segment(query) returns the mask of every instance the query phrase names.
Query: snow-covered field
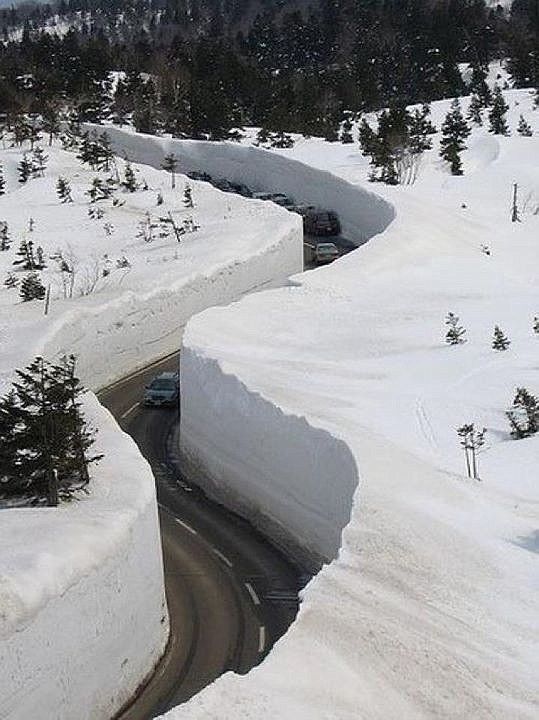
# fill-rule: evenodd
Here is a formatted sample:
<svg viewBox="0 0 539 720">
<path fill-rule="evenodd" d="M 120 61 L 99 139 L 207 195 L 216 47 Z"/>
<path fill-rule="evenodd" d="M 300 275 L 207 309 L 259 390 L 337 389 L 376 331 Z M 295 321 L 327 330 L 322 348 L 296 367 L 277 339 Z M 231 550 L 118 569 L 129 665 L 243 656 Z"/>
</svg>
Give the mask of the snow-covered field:
<svg viewBox="0 0 539 720">
<path fill-rule="evenodd" d="M 169 713 L 169 718 L 253 718 L 383 720 L 390 718 L 469 718 L 475 720 L 531 720 L 539 716 L 538 507 L 539 436 L 513 441 L 505 414 L 519 385 L 539 395 L 539 338 L 531 327 L 539 309 L 539 115 L 527 91 L 509 91 L 511 137 L 492 136 L 485 127 L 474 129 L 463 157 L 465 176 L 453 178 L 434 150 L 425 154 L 415 185 L 392 187 L 367 184 L 368 164 L 355 147 L 304 139 L 280 155 L 335 174 L 358 188 L 357 206 L 365 201 L 364 189 L 377 193 L 395 208 L 396 217 L 386 230 L 358 250 L 330 266 L 294 278 L 296 285 L 247 297 L 231 307 L 208 310 L 189 322 L 184 335 L 182 418 L 182 451 L 208 471 L 211 483 L 230 503 L 247 494 L 254 518 L 282 539 L 292 534 L 299 543 L 331 561 L 307 587 L 299 617 L 265 662 L 244 678 L 228 674 L 184 706 Z M 467 478 L 456 428 L 470 421 L 487 430 L 485 447 L 479 458 L 480 482 Z M 447 312 L 456 312 L 467 331 L 467 343 L 453 348 L 444 343 Z M 498 353 L 490 347 L 495 323 L 501 326 L 511 341 L 510 349 Z M 512 184 L 519 187 L 520 223 L 510 223 Z M 515 132 L 520 112 L 534 128 L 534 138 L 520 137 Z M 434 104 L 433 119 L 438 128 L 450 104 L 446 101 Z M 340 552 L 336 556 L 335 531 L 345 525 Z M 230 426 L 239 442 L 231 443 Z"/>
<path fill-rule="evenodd" d="M 228 302 L 259 286 L 280 281 L 302 268 L 301 220 L 274 205 L 222 194 L 205 183 L 190 183 L 195 207 L 187 211 L 182 203 L 186 178 L 179 175 L 174 192 L 167 172 L 134 165 L 137 181 L 149 188 L 132 193 L 116 190 L 117 204 L 110 199 L 95 203 L 103 212 L 102 217 L 89 218 L 86 192 L 95 173 L 58 147 L 46 148 L 49 159 L 45 177 L 18 184 L 17 168 L 23 151 L 9 147 L 0 151 L 8 193 L 0 197 L 0 220 L 7 222 L 12 247 L 0 252 L 0 394 L 6 393 L 15 372 L 39 354 L 50 360 L 72 352 L 78 356 L 78 373 L 93 391 L 178 347 L 183 326 L 191 315 L 208 306 Z M 89 494 L 73 503 L 55 508 L 2 510 L 0 531 L 0 717 L 12 720 L 35 718 L 109 718 L 127 701 L 161 655 L 168 633 L 153 474 L 135 446 L 89 392 L 84 411 L 98 431 L 96 449 L 106 456 L 93 471 Z M 22 302 L 19 293 L 20 279 L 29 274 L 13 264 L 22 239 L 42 248 L 46 266 L 39 274 L 51 297 L 49 315 L 44 316 L 45 301 Z M 169 225 L 158 222 L 170 212 L 179 225 L 190 215 L 201 229 L 176 241 Z M 74 203 L 61 204 L 54 190 L 59 174 L 70 181 Z M 149 212 L 156 229 L 152 243 L 136 237 Z M 159 168 L 165 151 L 157 142 L 152 163 Z M 19 287 L 7 288 L 2 283 L 10 272 L 19 282 Z M 61 256 L 74 272 L 61 272 Z M 117 161 L 120 177 L 124 176 L 124 161 Z M 168 227 L 168 237 L 156 236 Z M 159 190 L 164 203 L 156 205 Z"/>
</svg>

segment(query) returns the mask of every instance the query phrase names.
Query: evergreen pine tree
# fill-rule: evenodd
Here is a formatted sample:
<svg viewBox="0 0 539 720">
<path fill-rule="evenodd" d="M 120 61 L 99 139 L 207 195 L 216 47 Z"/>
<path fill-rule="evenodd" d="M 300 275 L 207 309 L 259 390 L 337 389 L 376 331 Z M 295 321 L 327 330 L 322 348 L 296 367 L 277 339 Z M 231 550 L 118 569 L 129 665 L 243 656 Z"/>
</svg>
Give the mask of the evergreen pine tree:
<svg viewBox="0 0 539 720">
<path fill-rule="evenodd" d="M 9 454 L 2 453 L 0 457 L 0 476 L 3 480 L 1 491 L 3 495 L 25 497 L 32 501 L 56 506 L 61 499 L 69 499 L 89 483 L 88 465 L 102 456 L 89 456 L 88 452 L 94 441 L 94 431 L 88 427 L 82 413 L 80 399 L 83 389 L 75 373 L 75 360 L 72 356 L 55 365 L 46 362 L 38 356 L 24 371 L 17 371 L 17 379 L 11 392 L 0 401 L 0 442 L 9 449 Z"/>
<path fill-rule="evenodd" d="M 178 163 L 178 159 L 173 152 L 164 157 L 161 167 L 166 171 L 171 174 L 171 185 L 172 189 L 175 189 L 175 176 L 177 171 Z"/>
<path fill-rule="evenodd" d="M 481 126 L 483 123 L 481 112 L 484 107 L 479 96 L 474 94 L 472 95 L 467 115 L 467 118 L 473 123 L 478 126 Z"/>
<path fill-rule="evenodd" d="M 0 251 L 7 251 L 11 246 L 11 239 L 9 233 L 9 229 L 7 221 L 0 221 Z"/>
<path fill-rule="evenodd" d="M 98 158 L 97 167 L 108 172 L 112 163 L 114 156 L 109 136 L 105 131 L 99 137 L 97 143 L 97 152 Z"/>
<path fill-rule="evenodd" d="M 535 316 L 533 322 L 533 329 L 534 333 L 539 334 L 539 316 Z"/>
<path fill-rule="evenodd" d="M 353 143 L 352 130 L 352 122 L 349 116 L 347 115 L 342 123 L 340 137 L 340 142 L 343 144 L 349 144 Z"/>
<path fill-rule="evenodd" d="M 288 148 L 292 148 L 294 145 L 294 141 L 292 137 L 288 134 L 281 130 L 280 130 L 273 134 L 271 141 L 271 147 L 283 149 Z"/>
<path fill-rule="evenodd" d="M 69 181 L 61 175 L 58 179 L 56 186 L 56 189 L 58 197 L 62 203 L 72 203 L 73 201 L 71 191 L 71 187 Z"/>
<path fill-rule="evenodd" d="M 40 146 L 36 146 L 32 154 L 32 173 L 33 177 L 44 177 L 44 173 L 48 157 Z"/>
<path fill-rule="evenodd" d="M 131 165 L 127 160 L 124 173 L 124 179 L 121 183 L 122 187 L 127 191 L 132 193 L 136 191 L 138 187 L 138 184 L 136 180 L 135 174 Z"/>
<path fill-rule="evenodd" d="M 364 155 L 373 157 L 376 153 L 379 144 L 377 135 L 365 119 L 363 118 L 359 126 L 359 141 L 361 150 Z"/>
<path fill-rule="evenodd" d="M 32 164 L 29 159 L 26 152 L 18 165 L 19 179 L 20 184 L 25 184 L 32 175 Z"/>
<path fill-rule="evenodd" d="M 451 173 L 454 175 L 463 175 L 462 164 L 460 158 L 460 152 L 466 148 L 464 141 L 470 134 L 470 130 L 462 115 L 458 99 L 455 99 L 452 103 L 449 111 L 442 126 L 442 138 L 440 142 L 440 156 L 450 164 Z"/>
<path fill-rule="evenodd" d="M 499 351 L 503 351 L 508 349 L 511 343 L 509 339 L 505 335 L 501 329 L 497 324 L 494 329 L 494 333 L 493 337 L 492 346 L 493 349 Z"/>
<path fill-rule="evenodd" d="M 48 136 L 48 145 L 51 146 L 54 137 L 58 135 L 60 131 L 60 103 L 53 99 L 52 101 L 46 102 L 42 114 L 42 127 L 44 131 Z"/>
<path fill-rule="evenodd" d="M 23 269 L 33 271 L 36 267 L 36 261 L 33 249 L 33 242 L 31 241 L 22 240 L 16 255 L 18 259 L 15 259 L 12 264 L 15 265 L 21 265 Z"/>
<path fill-rule="evenodd" d="M 534 396 L 525 388 L 521 387 L 517 389 L 513 402 L 512 409 L 506 413 L 511 427 L 511 435 L 516 439 L 528 437 L 538 432 L 539 428 L 539 400 Z"/>
<path fill-rule="evenodd" d="M 492 106 L 489 115 L 489 132 L 506 136 L 510 134 L 506 119 L 506 113 L 509 108 L 505 101 L 501 90 L 498 85 L 495 85 Z"/>
<path fill-rule="evenodd" d="M 30 143 L 30 149 L 33 151 L 36 144 L 40 142 L 42 138 L 39 125 L 35 119 L 30 121 L 28 125 L 28 134 L 27 138 Z"/>
<path fill-rule="evenodd" d="M 519 121 L 517 129 L 518 134 L 524 137 L 532 137 L 533 133 L 531 126 L 527 122 L 522 114 L 519 116 Z"/>
<path fill-rule="evenodd" d="M 3 168 L 1 164 L 0 165 L 0 196 L 4 195 L 5 193 L 5 181 L 3 173 Z"/>
<path fill-rule="evenodd" d="M 184 194 L 183 203 L 185 208 L 193 208 L 194 204 L 192 194 L 192 190 L 190 186 L 186 185 L 184 190 Z"/>
<path fill-rule="evenodd" d="M 259 129 L 257 135 L 255 145 L 264 145 L 268 144 L 271 140 L 271 134 L 267 128 L 263 127 Z"/>
<path fill-rule="evenodd" d="M 445 339 L 446 343 L 450 345 L 457 345 L 465 343 L 466 341 L 465 337 L 466 331 L 459 323 L 459 317 L 450 311 L 445 319 L 445 323 L 449 328 L 446 334 Z"/>
<path fill-rule="evenodd" d="M 432 124 L 428 118 L 431 110 L 427 104 L 427 114 L 425 114 L 425 105 L 421 110 L 417 109 L 411 113 L 408 131 L 407 145 L 409 150 L 412 154 L 419 154 L 432 148 L 432 141 L 430 137 Z"/>
<path fill-rule="evenodd" d="M 113 190 L 108 183 L 103 182 L 102 178 L 94 177 L 92 181 L 91 185 L 89 189 L 86 193 L 90 198 L 90 202 L 94 203 L 98 201 L 110 198 L 113 192 Z"/>
<path fill-rule="evenodd" d="M 44 299 L 46 292 L 45 288 L 40 279 L 37 273 L 30 273 L 23 278 L 21 282 L 19 294 L 23 301 L 26 302 L 34 300 L 40 300 Z"/>
<path fill-rule="evenodd" d="M 474 95 L 478 98 L 482 108 L 487 107 L 492 101 L 492 94 L 486 81 L 487 73 L 484 67 L 478 64 L 474 64 L 472 68 L 472 75 L 470 85 L 470 89 Z"/>
<path fill-rule="evenodd" d="M 77 158 L 83 163 L 90 163 L 92 156 L 92 143 L 90 139 L 89 131 L 85 131 L 81 133 L 78 148 Z"/>
</svg>

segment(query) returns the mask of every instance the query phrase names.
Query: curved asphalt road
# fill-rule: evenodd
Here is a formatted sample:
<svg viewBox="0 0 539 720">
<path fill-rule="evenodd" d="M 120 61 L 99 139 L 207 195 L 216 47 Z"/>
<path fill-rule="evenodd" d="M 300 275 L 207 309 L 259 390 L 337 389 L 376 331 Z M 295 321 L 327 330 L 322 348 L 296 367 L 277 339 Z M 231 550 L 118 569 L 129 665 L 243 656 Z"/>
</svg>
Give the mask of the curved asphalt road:
<svg viewBox="0 0 539 720">
<path fill-rule="evenodd" d="M 175 354 L 111 386 L 100 393 L 100 400 L 115 416 L 122 428 L 131 435 L 152 467 L 157 484 L 167 597 L 171 624 L 171 635 L 166 653 L 155 672 L 130 705 L 116 716 L 122 720 L 141 720 L 154 717 L 187 700 L 227 670 L 244 673 L 261 661 L 274 643 L 286 630 L 297 614 L 298 591 L 308 578 L 246 522 L 221 506 L 208 500 L 196 487 L 187 485 L 167 454 L 167 438 L 178 419 L 176 410 L 144 408 L 139 404 L 144 386 L 156 373 L 177 368 L 179 358 Z"/>
</svg>

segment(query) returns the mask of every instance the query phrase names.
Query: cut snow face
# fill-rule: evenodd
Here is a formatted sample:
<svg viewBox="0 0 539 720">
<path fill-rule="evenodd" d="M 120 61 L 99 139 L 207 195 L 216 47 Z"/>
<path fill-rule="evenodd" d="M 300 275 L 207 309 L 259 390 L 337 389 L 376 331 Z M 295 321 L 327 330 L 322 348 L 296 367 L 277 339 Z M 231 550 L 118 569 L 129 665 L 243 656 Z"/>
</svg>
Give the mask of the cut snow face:
<svg viewBox="0 0 539 720">
<path fill-rule="evenodd" d="M 519 386 L 539 396 L 539 337 L 532 327 L 539 312 L 539 115 L 528 90 L 505 92 L 511 136 L 491 135 L 486 126 L 474 128 L 462 155 L 464 176 L 453 177 L 438 154 L 439 129 L 451 103 L 434 103 L 431 117 L 438 129 L 431 151 L 424 153 L 415 184 L 392 186 L 368 183 L 369 162 L 353 147 L 311 139 L 278 153 L 332 173 L 378 194 L 394 206 L 397 216 L 387 230 L 333 265 L 295 277 L 295 286 L 251 296 L 230 307 L 207 311 L 190 322 L 184 337 L 183 381 L 204 387 L 205 371 L 219 401 L 218 414 L 234 413 L 242 434 L 242 447 L 253 446 L 243 463 L 259 512 L 268 512 L 276 523 L 296 522 L 299 509 L 312 509 L 311 522 L 318 519 L 316 503 L 331 484 L 339 492 L 339 473 L 304 476 L 309 460 L 285 452 L 269 457 L 262 471 L 252 461 L 260 445 L 261 427 L 269 437 L 282 431 L 288 417 L 305 420 L 296 427 L 303 448 L 310 425 L 346 442 L 358 466 L 356 493 L 338 559 L 323 569 L 306 589 L 298 620 L 260 668 L 243 678 L 227 675 L 185 706 L 170 713 L 171 718 L 307 718 L 363 719 L 468 717 L 477 720 L 532 720 L 538 716 L 539 615 L 537 611 L 537 556 L 539 435 L 513 441 L 506 413 Z M 232 487 L 240 464 L 227 476 L 230 443 L 221 443 L 211 399 L 199 394 L 201 404 L 194 413 L 195 396 L 182 411 L 182 444 L 204 457 L 204 440 L 212 439 L 208 468 L 219 468 L 221 484 Z M 487 431 L 478 459 L 479 481 L 468 478 L 458 431 L 467 422 Z M 452 346 L 445 343 L 447 313 L 456 313 L 468 342 Z M 503 351 L 492 348 L 496 324 L 512 344 Z M 287 465 L 291 480 L 283 503 L 278 470 Z M 516 134 L 520 113 L 534 129 L 532 138 Z M 513 183 L 518 183 L 518 222 L 511 222 Z M 235 382 L 241 390 L 236 396 L 226 390 Z"/>
</svg>

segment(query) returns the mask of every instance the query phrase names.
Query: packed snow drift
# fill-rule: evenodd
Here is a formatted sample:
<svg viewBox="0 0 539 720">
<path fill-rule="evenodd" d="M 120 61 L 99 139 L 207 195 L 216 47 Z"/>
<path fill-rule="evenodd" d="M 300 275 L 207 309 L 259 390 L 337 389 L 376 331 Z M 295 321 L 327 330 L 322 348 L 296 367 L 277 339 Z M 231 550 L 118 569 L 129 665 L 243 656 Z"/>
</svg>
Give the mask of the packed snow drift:
<svg viewBox="0 0 539 720">
<path fill-rule="evenodd" d="M 5 395 L 15 375 L 14 370 L 26 366 L 37 354 L 53 361 L 70 352 L 77 355 L 77 372 L 90 389 L 98 389 L 178 347 L 184 322 L 194 313 L 210 305 L 227 302 L 256 287 L 279 281 L 302 269 L 302 236 L 300 219 L 273 205 L 223 194 L 205 183 L 195 183 L 178 174 L 174 190 L 170 173 L 133 164 L 133 182 L 128 182 L 128 163 L 114 158 L 108 171 L 93 171 L 55 144 L 45 148 L 46 167 L 42 170 L 29 147 L 0 149 L 6 193 L 0 197 L 0 334 L 2 349 L 0 364 L 0 394 Z M 169 633 L 153 476 L 134 443 L 125 435 L 89 392 L 83 407 L 97 434 L 96 451 L 105 457 L 93 470 L 88 494 L 77 501 L 54 508 L 3 509 L 0 530 L 0 717 L 14 720 L 34 717 L 71 719 L 75 717 L 109 718 L 129 699 L 161 656 Z M 103 188 L 113 188 L 110 196 L 91 202 L 91 189 L 97 176 Z M 24 155 L 35 165 L 26 182 L 19 182 Z M 165 152 L 156 144 L 153 164 L 159 168 Z M 66 180 L 62 199 L 57 192 L 58 177 Z M 30 299 L 38 281 L 41 299 Z"/>
<path fill-rule="evenodd" d="M 243 678 L 229 673 L 167 718 L 310 718 L 385 720 L 389 718 L 472 718 L 476 720 L 531 720 L 539 715 L 538 683 L 539 633 L 537 556 L 539 435 L 514 440 L 506 414 L 519 386 L 539 396 L 539 335 L 533 321 L 539 314 L 539 114 L 528 91 L 508 91 L 510 137 L 490 134 L 486 125 L 474 128 L 463 153 L 464 177 L 452 176 L 438 154 L 439 132 L 422 159 L 415 184 L 393 187 L 368 183 L 369 164 L 356 147 L 303 139 L 279 155 L 311 166 L 345 179 L 363 199 L 365 187 L 395 208 L 395 221 L 365 245 L 329 266 L 295 277 L 293 286 L 249 296 L 233 306 L 208 310 L 190 321 L 184 335 L 182 382 L 192 389 L 182 399 L 182 452 L 207 472 L 211 489 L 232 503 L 246 492 L 254 521 L 272 530 L 279 541 L 287 534 L 330 562 L 306 588 L 298 619 L 262 665 Z M 457 428 L 470 423 L 486 434 L 477 456 L 479 480 L 468 477 Z M 445 342 L 447 313 L 457 314 L 467 342 L 452 346 Z M 449 100 L 433 104 L 433 121 L 439 129 L 449 106 Z M 510 343 L 507 349 L 492 349 L 496 324 Z M 534 129 L 532 138 L 516 134 L 520 113 Z M 331 527 L 338 529 L 350 514 L 337 552 Z M 511 222 L 513 183 L 517 187 L 518 222 Z M 238 446 L 231 441 L 230 424 L 237 430 Z"/>
</svg>

